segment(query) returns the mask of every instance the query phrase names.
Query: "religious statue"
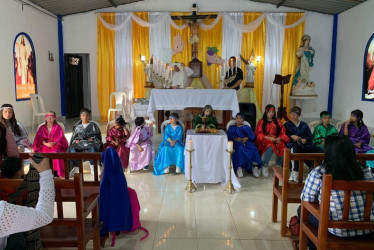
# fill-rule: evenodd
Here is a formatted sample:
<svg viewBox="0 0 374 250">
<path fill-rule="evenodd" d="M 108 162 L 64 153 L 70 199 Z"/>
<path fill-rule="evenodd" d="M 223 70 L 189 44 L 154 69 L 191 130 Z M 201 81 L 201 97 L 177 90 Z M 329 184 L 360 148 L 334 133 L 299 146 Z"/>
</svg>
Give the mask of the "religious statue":
<svg viewBox="0 0 374 250">
<path fill-rule="evenodd" d="M 190 27 L 191 30 L 191 34 L 190 41 L 189 41 L 192 45 L 192 58 L 197 58 L 199 41 L 199 23 L 195 20 L 189 20 L 188 23 Z"/>
<path fill-rule="evenodd" d="M 153 55 L 147 63 L 145 60 L 144 64 L 145 66 L 144 71 L 147 75 L 146 85 L 144 86 L 149 87 L 153 87 L 154 85 L 154 78 L 153 61 Z"/>
<path fill-rule="evenodd" d="M 245 79 L 245 83 L 244 87 L 250 88 L 254 88 L 254 78 L 255 72 L 257 68 L 253 63 L 253 62 L 255 58 L 254 50 L 252 50 L 251 55 L 248 61 L 241 55 L 240 56 L 242 60 L 246 65 L 246 72 Z"/>
<path fill-rule="evenodd" d="M 314 66 L 313 60 L 315 51 L 310 45 L 311 37 L 308 35 L 304 35 L 302 38 L 302 45 L 299 49 L 296 54 L 300 59 L 299 66 L 292 84 L 292 90 L 291 95 L 316 95 L 314 88 L 315 87 L 315 83 L 309 80 L 309 73 L 310 67 Z"/>
</svg>

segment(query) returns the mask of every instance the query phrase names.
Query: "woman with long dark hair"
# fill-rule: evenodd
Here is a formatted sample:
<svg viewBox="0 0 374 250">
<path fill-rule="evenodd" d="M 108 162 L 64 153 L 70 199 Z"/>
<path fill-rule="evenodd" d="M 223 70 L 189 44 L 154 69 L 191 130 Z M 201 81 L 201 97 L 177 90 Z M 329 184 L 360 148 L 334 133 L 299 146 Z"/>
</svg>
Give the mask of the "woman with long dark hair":
<svg viewBox="0 0 374 250">
<path fill-rule="evenodd" d="M 268 166 L 271 156 L 275 153 L 277 157 L 276 164 L 282 166 L 283 164 L 283 160 L 284 150 L 286 147 L 285 143 L 289 142 L 289 138 L 286 134 L 285 129 L 281 121 L 276 118 L 275 105 L 269 104 L 265 107 L 265 111 L 261 120 L 257 124 L 255 133 L 256 137 L 256 145 L 258 149 L 260 154 L 263 158 L 263 162 L 262 173 L 264 177 L 268 176 Z"/>
<path fill-rule="evenodd" d="M 15 142 L 14 138 L 11 133 L 4 124 L 0 123 L 0 166 L 2 162 L 2 160 L 6 157 L 19 157 L 19 152 L 17 148 L 16 142 Z"/>
<path fill-rule="evenodd" d="M 356 153 L 365 153 L 368 151 L 374 149 L 369 146 L 368 145 L 370 141 L 370 134 L 366 125 L 364 124 L 363 119 L 363 113 L 361 110 L 357 109 L 351 112 L 351 114 L 350 118 L 341 128 L 339 133 L 344 135 L 349 136 L 354 145 Z"/>
<path fill-rule="evenodd" d="M 325 157 L 324 164 L 313 169 L 309 174 L 305 182 L 305 185 L 301 195 L 301 200 L 312 202 L 319 202 L 321 199 L 323 173 L 331 174 L 334 180 L 354 181 L 357 180 L 374 180 L 374 177 L 369 168 L 363 165 L 356 160 L 356 156 L 355 147 L 349 137 L 339 134 L 341 135 L 331 135 L 326 137 L 324 149 L 325 149 Z M 359 221 L 363 218 L 365 199 L 366 199 L 364 193 L 359 191 L 354 191 L 351 195 L 351 204 L 349 216 L 349 221 Z M 330 201 L 330 218 L 337 220 L 341 220 L 343 216 L 343 209 L 344 191 L 340 190 L 332 190 Z M 330 228 L 329 227 L 328 232 L 336 236 L 343 237 L 355 237 L 370 234 L 366 237 L 373 237 L 374 233 L 369 230 L 341 229 Z M 318 227 L 318 222 L 313 216 L 309 216 L 309 220 L 312 225 Z M 308 240 L 308 245 L 309 249 L 316 249 L 312 242 Z M 372 218 L 374 215 L 373 210 L 372 212 Z M 300 208 L 298 212 L 300 215 Z"/>
<path fill-rule="evenodd" d="M 33 147 L 28 138 L 28 134 L 26 130 L 22 124 L 18 121 L 16 119 L 13 106 L 10 104 L 3 104 L 1 107 L 1 121 L 10 131 L 13 135 L 17 145 L 20 152 L 30 152 Z"/>
</svg>

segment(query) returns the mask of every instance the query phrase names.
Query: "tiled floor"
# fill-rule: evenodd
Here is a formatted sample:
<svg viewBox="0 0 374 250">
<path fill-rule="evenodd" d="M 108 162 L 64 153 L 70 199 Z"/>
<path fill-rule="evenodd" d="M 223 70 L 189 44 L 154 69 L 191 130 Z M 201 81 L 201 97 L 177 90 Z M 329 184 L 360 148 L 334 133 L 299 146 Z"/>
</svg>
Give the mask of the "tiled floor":
<svg viewBox="0 0 374 250">
<path fill-rule="evenodd" d="M 155 250 L 162 249 L 179 250 L 186 249 L 190 250 L 197 249 L 201 250 L 240 249 L 292 249 L 291 243 L 288 239 L 280 236 L 280 223 L 271 223 L 272 170 L 268 178 L 255 178 L 249 174 L 239 179 L 242 188 L 233 194 L 223 191 L 221 184 L 197 184 L 197 192 L 191 193 L 185 192 L 186 179 L 183 174 L 176 175 L 173 169 L 169 175 L 154 176 L 152 170 L 133 172 L 126 175 L 128 186 L 134 188 L 137 192 L 141 208 L 141 225 L 149 230 L 149 237 L 143 241 L 139 240 L 145 233 L 141 231 L 121 235 L 117 238 L 115 246 L 111 248 L 109 238 L 106 242 L 106 249 L 126 249 L 132 250 L 139 249 Z M 296 214 L 297 205 L 290 205 L 288 211 L 288 218 Z M 66 124 L 66 133 L 70 131 L 74 121 L 69 120 Z M 160 134 L 153 138 L 156 150 L 160 140 Z M 72 206 L 71 211 L 67 211 L 69 215 L 76 216 Z M 106 124 L 101 122 L 102 132 L 105 132 Z M 88 242 L 88 249 L 92 249 L 92 242 Z M 86 178 L 91 178 L 89 173 Z"/>
</svg>

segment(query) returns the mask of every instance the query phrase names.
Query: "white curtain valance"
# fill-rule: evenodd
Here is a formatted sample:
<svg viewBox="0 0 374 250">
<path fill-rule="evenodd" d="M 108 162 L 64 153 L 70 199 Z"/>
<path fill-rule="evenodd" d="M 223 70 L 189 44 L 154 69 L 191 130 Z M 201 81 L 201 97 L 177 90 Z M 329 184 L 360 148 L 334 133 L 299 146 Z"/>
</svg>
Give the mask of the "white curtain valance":
<svg viewBox="0 0 374 250">
<path fill-rule="evenodd" d="M 238 23 L 227 13 L 223 13 L 219 12 L 215 20 L 210 24 L 206 24 L 201 21 L 199 23 L 201 29 L 205 31 L 212 29 L 220 20 L 222 16 L 223 16 L 233 29 L 243 33 L 252 32 L 258 28 L 261 23 L 265 17 L 268 22 L 277 27 L 285 29 L 293 28 L 304 22 L 307 16 L 307 12 L 304 12 L 304 14 L 299 20 L 294 23 L 289 25 L 285 25 L 284 23 L 280 23 L 275 19 L 274 19 L 270 13 L 263 14 L 251 23 L 246 24 Z M 157 19 L 152 22 L 148 22 L 138 17 L 133 13 L 133 12 L 129 12 L 126 17 L 121 23 L 115 25 L 107 23 L 102 17 L 100 13 L 97 14 L 100 20 L 106 28 L 112 30 L 117 31 L 121 29 L 126 26 L 126 24 L 131 18 L 135 21 L 140 25 L 144 27 L 151 27 L 158 24 L 163 22 L 167 22 L 173 27 L 179 30 L 184 29 L 188 27 L 187 23 L 180 25 L 178 25 L 172 20 L 169 12 L 166 12 L 159 15 Z M 120 14 L 115 15 L 121 15 Z"/>
</svg>

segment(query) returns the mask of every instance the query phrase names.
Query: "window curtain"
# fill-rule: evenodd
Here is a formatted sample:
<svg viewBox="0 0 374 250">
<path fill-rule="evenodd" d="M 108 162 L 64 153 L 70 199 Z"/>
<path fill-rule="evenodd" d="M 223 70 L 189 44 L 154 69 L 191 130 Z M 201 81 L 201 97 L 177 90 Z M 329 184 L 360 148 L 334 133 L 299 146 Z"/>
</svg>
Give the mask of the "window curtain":
<svg viewBox="0 0 374 250">
<path fill-rule="evenodd" d="M 97 55 L 97 81 L 98 103 L 101 120 L 99 121 L 107 121 L 107 113 L 110 106 L 109 99 L 111 91 L 112 93 L 115 89 L 115 32 L 104 27 L 101 21 L 98 18 L 97 23 L 97 46 L 98 50 Z M 115 22 L 115 17 L 114 13 L 102 13 L 102 17 L 107 23 L 114 24 Z"/>
<path fill-rule="evenodd" d="M 284 90 L 284 105 L 287 109 L 287 113 L 289 113 L 290 107 L 289 97 L 291 90 L 292 83 L 298 66 L 299 59 L 296 55 L 297 51 L 302 44 L 301 40 L 304 33 L 305 22 L 302 22 L 301 24 L 293 28 L 286 29 L 284 35 L 284 44 L 282 64 L 282 75 L 292 74 L 290 81 L 290 83 L 285 85 Z M 293 24 L 301 18 L 303 18 L 303 13 L 287 13 L 285 23 L 287 25 Z"/>
<path fill-rule="evenodd" d="M 146 81 L 146 76 L 144 70 L 144 64 L 140 60 L 140 56 L 143 55 L 148 59 L 150 58 L 149 35 L 149 28 L 141 26 L 137 22 L 133 21 L 132 24 L 132 52 L 133 68 L 134 98 L 144 98 L 145 94 L 145 90 L 144 86 Z M 148 21 L 148 12 L 135 12 L 134 14 L 138 17 L 145 21 Z"/>
<path fill-rule="evenodd" d="M 261 110 L 263 90 L 264 74 L 264 64 L 265 46 L 265 42 L 266 28 L 264 19 L 262 18 L 263 14 L 261 13 L 244 13 L 244 26 L 250 23 L 254 23 L 261 18 L 263 19 L 256 29 L 251 32 L 243 33 L 243 41 L 241 49 L 242 56 L 248 60 L 253 49 L 256 56 L 261 56 L 261 59 L 259 63 L 255 60 L 254 64 L 257 67 L 254 78 L 255 82 L 255 86 L 254 90 L 259 108 Z M 241 63 L 241 68 L 244 69 L 243 72 L 245 73 L 245 63 Z"/>
<path fill-rule="evenodd" d="M 272 104 L 278 107 L 279 105 L 280 90 L 280 86 L 273 84 L 275 74 L 280 74 L 282 71 L 283 45 L 284 45 L 284 28 L 273 24 L 269 22 L 269 18 L 267 18 L 266 25 L 266 40 L 265 57 L 264 64 L 265 62 L 264 73 L 263 89 L 262 112 L 267 104 Z M 284 24 L 285 18 L 285 14 L 281 13 L 275 13 L 270 16 L 278 23 Z"/>
<path fill-rule="evenodd" d="M 205 31 L 199 28 L 199 39 L 198 58 L 202 63 L 203 72 L 214 88 L 220 88 L 220 77 L 218 73 L 218 67 L 215 63 L 209 66 L 207 64 L 207 51 L 208 47 L 216 47 L 218 50 L 217 55 L 222 57 L 222 17 L 212 29 Z M 207 19 L 202 21 L 200 21 L 208 25 L 217 19 Z M 198 14 L 205 15 L 211 15 L 217 13 L 200 13 Z"/>
<path fill-rule="evenodd" d="M 128 21 L 128 22 L 124 24 L 124 28 L 121 29 L 116 32 L 115 37 L 115 90 L 119 92 L 125 92 L 126 96 L 126 106 L 124 106 L 126 117 L 124 119 L 128 120 L 131 111 L 134 92 L 133 81 L 133 73 L 132 40 L 132 21 Z M 126 18 L 127 20 L 131 13 L 120 13 L 116 15 L 116 25 L 123 23 Z"/>
<path fill-rule="evenodd" d="M 177 29 L 172 26 L 171 29 L 171 48 L 173 48 L 174 44 L 174 37 L 178 34 L 180 34 L 181 38 L 184 42 L 184 48 L 182 52 L 176 54 L 176 55 L 172 56 L 172 61 L 175 62 L 182 62 L 186 65 L 188 65 L 188 63 L 191 59 L 192 51 L 191 43 L 190 45 L 189 41 L 191 33 L 189 28 L 181 29 Z M 189 14 L 191 13 L 176 12 L 170 14 L 173 16 L 191 15 Z M 178 26 L 182 25 L 187 22 L 186 21 L 178 20 L 174 20 L 174 21 Z"/>
</svg>

